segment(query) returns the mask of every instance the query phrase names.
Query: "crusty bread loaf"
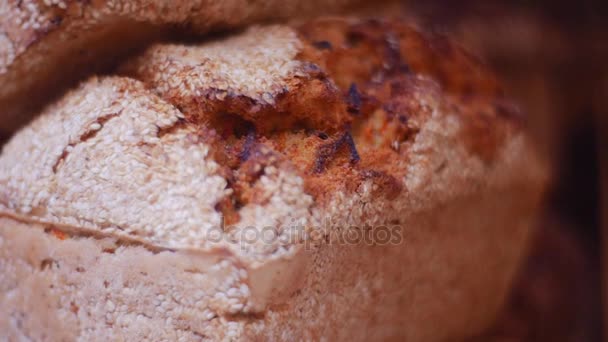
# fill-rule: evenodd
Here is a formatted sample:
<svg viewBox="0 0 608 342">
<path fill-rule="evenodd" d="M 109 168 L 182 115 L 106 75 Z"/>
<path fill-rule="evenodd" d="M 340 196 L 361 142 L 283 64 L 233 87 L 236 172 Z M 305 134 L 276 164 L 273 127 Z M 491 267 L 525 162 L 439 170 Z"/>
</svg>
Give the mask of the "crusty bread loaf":
<svg viewBox="0 0 608 342">
<path fill-rule="evenodd" d="M 327 340 L 402 339 L 420 341 L 455 340 L 475 334 L 489 324 L 503 300 L 513 274 L 525 250 L 546 174 L 522 130 L 521 116 L 504 96 L 492 75 L 458 47 L 443 38 L 423 33 L 398 21 L 327 18 L 292 26 L 258 26 L 236 35 L 205 43 L 154 45 L 119 68 L 116 75 L 91 78 L 53 104 L 8 142 L 0 159 L 0 264 L 4 270 L 0 285 L 0 328 L 11 338 L 105 340 L 214 339 Z"/>
<path fill-rule="evenodd" d="M 1 0 L 0 5 L 0 104 L 1 111 L 0 132 L 10 132 L 30 119 L 29 115 L 52 97 L 60 95 L 64 88 L 88 73 L 103 70 L 115 63 L 119 58 L 135 51 L 151 41 L 166 38 L 174 30 L 196 34 L 242 27 L 256 21 L 306 16 L 315 13 L 324 13 L 352 7 L 362 1 L 354 0 L 313 1 L 309 0 L 271 0 L 257 1 L 235 0 L 86 0 Z"/>
</svg>

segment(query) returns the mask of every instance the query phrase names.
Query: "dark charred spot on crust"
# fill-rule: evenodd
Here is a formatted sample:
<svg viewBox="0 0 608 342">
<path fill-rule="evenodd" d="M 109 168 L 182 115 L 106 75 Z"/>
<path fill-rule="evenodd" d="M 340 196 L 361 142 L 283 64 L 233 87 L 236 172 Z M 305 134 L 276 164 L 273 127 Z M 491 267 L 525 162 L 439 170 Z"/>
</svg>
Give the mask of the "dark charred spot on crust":
<svg viewBox="0 0 608 342">
<path fill-rule="evenodd" d="M 40 270 L 43 271 L 51 268 L 54 266 L 58 266 L 58 265 L 57 261 L 51 258 L 44 258 L 40 263 Z"/>
<path fill-rule="evenodd" d="M 232 137 L 238 139 L 249 135 L 256 132 L 256 128 L 254 124 L 240 116 L 226 111 L 220 111 L 210 119 L 209 124 L 216 131 L 225 139 Z"/>
<path fill-rule="evenodd" d="M 315 173 L 321 173 L 324 169 L 330 158 L 334 156 L 340 146 L 341 145 L 337 143 L 341 140 L 333 141 L 326 145 L 322 146 L 317 150 L 316 155 L 316 159 L 313 171 Z"/>
<path fill-rule="evenodd" d="M 404 61 L 401 52 L 400 41 L 396 33 L 392 31 L 388 31 L 385 35 L 384 42 L 385 40 L 385 47 L 383 69 L 387 75 L 394 75 L 400 73 L 409 73 L 410 69 L 409 65 Z"/>
<path fill-rule="evenodd" d="M 414 111 L 410 108 L 409 108 L 407 103 L 405 104 L 401 102 L 397 101 L 390 101 L 382 107 L 385 113 L 388 120 L 397 120 L 399 125 L 403 126 L 404 129 L 415 130 L 415 128 L 408 126 L 409 118 L 409 113 Z"/>
<path fill-rule="evenodd" d="M 317 132 L 316 133 L 316 134 L 319 138 L 323 140 L 327 140 L 329 137 L 325 132 L 319 131 Z"/>
<path fill-rule="evenodd" d="M 250 157 L 252 149 L 254 146 L 256 139 L 256 135 L 255 128 L 251 127 L 250 130 L 246 136 L 244 142 L 242 150 L 239 155 L 239 159 L 243 162 L 248 160 Z"/>
<path fill-rule="evenodd" d="M 360 161 L 360 156 L 358 152 L 353 138 L 350 132 L 346 132 L 344 135 L 344 142 L 347 146 L 349 150 L 350 156 L 350 162 L 354 164 Z"/>
<path fill-rule="evenodd" d="M 362 101 L 361 96 L 359 92 L 355 83 L 354 84 L 353 82 L 349 88 L 347 95 L 347 102 L 348 106 L 347 108 L 348 112 L 355 115 L 360 113 L 361 109 Z"/>
<path fill-rule="evenodd" d="M 364 89 L 364 91 L 360 93 L 361 99 L 361 111 L 360 109 L 361 116 L 360 122 L 364 122 L 366 118 L 367 118 L 376 110 L 381 107 L 382 101 L 377 97 L 369 93 L 369 89 Z M 354 122 L 357 123 L 357 121 Z"/>
<path fill-rule="evenodd" d="M 348 151 L 350 159 L 350 163 L 355 164 L 361 159 L 357 151 L 352 135 L 347 131 L 334 138 L 329 142 L 324 144 L 319 147 L 316 153 L 316 157 L 313 169 L 313 173 L 319 174 L 324 171 L 329 163 L 343 147 L 346 147 Z"/>
<path fill-rule="evenodd" d="M 266 193 L 258 184 L 258 180 L 266 174 L 266 167 L 273 166 L 278 169 L 285 161 L 284 156 L 278 153 L 262 143 L 255 143 L 251 149 L 249 159 L 243 162 L 239 167 L 234 174 L 234 182 L 232 185 L 233 192 L 230 197 L 236 212 L 232 217 L 237 217 L 238 211 L 247 204 L 266 204 L 269 198 L 265 197 Z"/>
<path fill-rule="evenodd" d="M 356 30 L 350 30 L 346 35 L 346 43 L 347 47 L 351 48 L 356 47 L 365 39 L 365 36 L 363 32 Z"/>
<path fill-rule="evenodd" d="M 330 50 L 332 49 L 332 45 L 329 41 L 323 40 L 319 41 L 316 41 L 311 44 L 316 48 L 320 50 Z"/>
<path fill-rule="evenodd" d="M 62 21 L 63 21 L 63 17 L 59 16 L 54 16 L 54 17 L 50 19 L 50 23 L 54 26 L 58 26 L 61 25 Z"/>
<path fill-rule="evenodd" d="M 315 63 L 304 61 L 302 62 L 301 71 L 304 73 L 308 75 L 308 77 L 327 79 L 327 75 L 320 66 Z"/>
<path fill-rule="evenodd" d="M 215 206 L 215 210 L 221 213 L 225 230 L 229 228 L 240 221 L 239 210 L 249 203 L 263 204 L 266 199 L 261 196 L 262 190 L 256 186 L 258 181 L 265 173 L 266 167 L 271 166 L 278 168 L 285 162 L 285 157 L 268 146 L 263 142 L 264 138 L 259 135 L 252 124 L 241 120 L 230 122 L 224 122 L 217 128 L 202 127 L 196 136 L 190 138 L 195 142 L 203 142 L 211 146 L 210 155 L 221 167 L 217 173 L 228 181 L 225 189 L 229 190 L 229 194 L 223 197 Z M 225 121 L 229 121 L 234 117 L 228 115 Z M 218 129 L 223 131 L 220 135 L 217 131 Z"/>
</svg>

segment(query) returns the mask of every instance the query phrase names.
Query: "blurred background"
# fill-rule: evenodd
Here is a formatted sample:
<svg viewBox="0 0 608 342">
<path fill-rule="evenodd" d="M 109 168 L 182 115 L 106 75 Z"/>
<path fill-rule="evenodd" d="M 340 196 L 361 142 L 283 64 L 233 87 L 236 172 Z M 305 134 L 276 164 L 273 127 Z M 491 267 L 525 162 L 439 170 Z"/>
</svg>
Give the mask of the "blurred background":
<svg viewBox="0 0 608 342">
<path fill-rule="evenodd" d="M 402 4 L 403 13 L 422 27 L 448 35 L 479 56 L 498 73 L 511 96 L 516 99 L 526 114 L 530 131 L 554 168 L 553 180 L 531 255 L 521 271 L 502 315 L 491 330 L 478 337 L 478 341 L 600 341 L 607 337 L 604 330 L 602 291 L 602 268 L 602 214 L 608 213 L 608 204 L 601 202 L 601 188 L 608 190 L 607 156 L 608 135 L 608 1 L 462 1 L 432 0 L 428 1 L 409 1 Z"/>
</svg>

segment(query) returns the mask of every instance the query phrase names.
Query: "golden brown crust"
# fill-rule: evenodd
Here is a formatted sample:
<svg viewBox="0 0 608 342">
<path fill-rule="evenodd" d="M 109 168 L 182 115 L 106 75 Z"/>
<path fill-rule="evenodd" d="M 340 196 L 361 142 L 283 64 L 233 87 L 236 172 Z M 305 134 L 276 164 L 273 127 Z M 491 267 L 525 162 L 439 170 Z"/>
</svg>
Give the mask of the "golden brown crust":
<svg viewBox="0 0 608 342">
<path fill-rule="evenodd" d="M 493 75 L 481 64 L 457 46 L 440 36 L 421 33 L 412 27 L 394 20 L 352 20 L 340 18 L 330 18 L 310 21 L 296 28 L 301 41 L 288 43 L 298 45 L 300 51 L 275 48 L 271 60 L 263 56 L 264 62 L 255 60 L 267 48 L 259 40 L 268 39 L 269 28 L 255 28 L 249 31 L 252 38 L 243 37 L 221 42 L 221 49 L 228 57 L 234 54 L 225 51 L 226 47 L 246 50 L 247 61 L 222 57 L 217 65 L 213 57 L 214 46 L 201 47 L 173 45 L 155 46 L 125 67 L 124 72 L 145 82 L 161 96 L 184 112 L 189 120 L 209 125 L 225 139 L 216 142 L 224 146 L 228 140 L 238 145 L 233 152 L 242 156 L 248 145 L 264 143 L 283 154 L 300 170 L 307 181 L 307 189 L 316 197 L 341 184 L 359 184 L 371 175 L 379 175 L 388 186 L 386 190 L 392 193 L 403 187 L 398 180 L 405 175 L 388 160 L 400 157 L 399 149 L 408 146 L 436 106 L 460 116 L 463 123 L 461 138 L 470 151 L 489 163 L 517 121 Z M 271 69 L 272 78 L 239 79 L 239 74 L 253 73 L 255 68 Z M 294 35 L 293 31 L 274 27 L 280 36 L 272 36 L 272 40 L 285 41 Z M 210 77 L 215 69 L 230 70 L 233 75 Z M 289 66 L 280 57 L 284 52 L 294 58 Z M 221 208 L 239 206 L 235 203 Z M 418 76 L 429 75 L 430 79 Z"/>
<path fill-rule="evenodd" d="M 7 184 L 3 206 L 29 214 L 58 218 L 68 214 L 70 220 L 148 239 L 157 244 L 168 238 L 172 247 L 206 244 L 187 231 L 196 220 L 187 224 L 171 218 L 164 233 L 153 228 L 152 214 L 144 220 L 113 208 L 114 204 L 101 195 L 92 196 L 90 206 L 103 199 L 110 216 L 99 221 L 94 212 L 60 206 L 56 210 L 48 204 L 73 170 L 61 170 L 66 163 L 89 165 L 91 158 L 111 177 L 115 177 L 98 155 L 113 158 L 111 150 L 122 150 L 120 170 L 129 168 L 130 158 L 154 164 L 158 154 L 169 154 L 165 158 L 187 158 L 170 155 L 181 148 L 192 149 L 209 160 L 199 168 L 194 157 L 183 163 L 196 169 L 195 174 L 169 175 L 181 169 L 166 170 L 170 183 L 211 182 L 203 206 L 209 214 L 206 225 L 217 223 L 229 234 L 240 232 L 232 226 L 256 224 L 265 210 L 274 211 L 273 198 L 302 197 L 301 203 L 288 202 L 284 213 L 273 218 L 275 226 L 287 222 L 295 205 L 305 212 L 323 209 L 335 200 L 336 193 L 352 193 L 371 181 L 371 196 L 388 200 L 408 198 L 413 188 L 406 184 L 411 174 L 419 134 L 440 120 L 454 121 L 453 133 L 440 132 L 490 169 L 502 162 L 501 151 L 522 133 L 514 116 L 504 114 L 507 102 L 491 73 L 443 38 L 424 34 L 397 20 L 368 20 L 333 18 L 314 20 L 296 27 L 278 26 L 254 27 L 237 36 L 197 45 L 158 44 L 119 68 L 129 78 L 111 78 L 93 81 L 50 110 L 63 114 L 46 113 L 26 134 L 38 134 L 37 139 L 42 139 L 46 128 L 58 115 L 64 118 L 52 123 L 65 129 L 74 123 L 76 131 L 53 132 L 58 143 L 62 134 L 67 134 L 70 140 L 50 158 L 50 174 L 35 181 L 60 185 L 39 190 L 44 194 L 50 191 L 50 198 L 34 199 L 18 190 L 24 185 L 13 177 L 12 165 L 3 176 Z M 89 112 L 92 118 L 79 128 L 80 120 L 68 112 Z M 22 143 L 14 142 L 8 146 L 8 156 L 23 147 Z M 122 142 L 124 134 L 135 134 L 134 146 Z M 273 187 L 284 181 L 294 185 L 277 192 Z M 442 172 L 450 159 L 436 165 L 432 172 Z M 142 116 L 136 130 L 127 120 Z M 141 192 L 138 205 L 145 206 L 147 193 Z M 93 186 L 109 186 L 98 184 L 98 175 L 90 174 Z M 142 173 L 142 179 L 153 180 L 156 175 Z M 207 228 L 197 228 L 198 234 L 203 237 Z M 188 191 L 183 193 L 198 199 L 200 195 Z M 191 207 L 184 202 L 181 210 Z M 37 158 L 28 162 L 41 163 Z"/>
<path fill-rule="evenodd" d="M 250 123 L 260 133 L 270 133 L 295 127 L 324 129 L 330 131 L 340 130 L 350 121 L 340 92 L 323 70 L 308 61 L 301 61 L 296 58 L 302 48 L 302 43 L 292 29 L 281 26 L 252 27 L 244 34 L 199 46 L 172 44 L 156 44 L 122 68 L 123 73 L 143 81 L 167 101 L 176 105 L 191 120 L 217 126 L 225 125 L 225 113 L 234 113 Z"/>
<path fill-rule="evenodd" d="M 0 248 L 0 261 L 12 270 L 27 261 L 21 274 L 0 283 L 15 290 L 10 296 L 0 294 L 0 306 L 11 308 L 0 314 L 0 328 L 5 329 L 2 317 L 21 322 L 9 332 L 52 336 L 56 330 L 86 339 L 141 339 L 150 336 L 223 339 L 250 338 L 317 339 L 324 337 L 349 340 L 367 335 L 372 339 L 437 340 L 465 336 L 485 326 L 501 302 L 530 232 L 530 224 L 544 181 L 544 171 L 516 120 L 499 112 L 504 99 L 490 90 L 493 78 L 481 67 L 470 77 L 474 62 L 458 57 L 439 62 L 434 50 L 422 51 L 425 37 L 398 21 L 370 21 L 351 19 L 330 19 L 297 26 L 269 26 L 253 28 L 218 42 L 157 45 L 120 67 L 121 76 L 93 77 L 52 105 L 7 143 L 0 161 L 0 241 L 33 242 L 42 248 Z M 384 227 L 394 240 L 345 241 L 353 233 L 370 232 Z M 55 306 L 30 309 L 29 297 L 53 300 Z M 405 66 L 407 54 L 418 54 L 420 67 Z M 429 316 L 444 321 L 446 329 L 438 332 Z M 306 26 L 321 28 L 312 37 Z M 19 317 L 20 309 L 32 312 L 27 318 Z M 58 314 L 66 320 L 48 320 Z M 411 39 L 420 43 L 409 50 Z"/>
</svg>

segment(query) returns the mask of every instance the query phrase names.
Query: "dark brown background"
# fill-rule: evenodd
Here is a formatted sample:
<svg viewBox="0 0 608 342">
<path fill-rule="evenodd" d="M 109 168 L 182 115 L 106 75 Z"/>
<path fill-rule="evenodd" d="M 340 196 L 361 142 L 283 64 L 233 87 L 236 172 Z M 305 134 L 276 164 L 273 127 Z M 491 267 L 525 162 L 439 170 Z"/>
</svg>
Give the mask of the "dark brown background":
<svg viewBox="0 0 608 342">
<path fill-rule="evenodd" d="M 498 322 L 480 340 L 523 341 L 599 341 L 603 339 L 601 263 L 601 217 L 608 205 L 601 202 L 600 184 L 608 191 L 608 151 L 604 147 L 608 147 L 608 67 L 608 1 L 450 1 L 434 0 L 422 2 L 411 1 L 404 4 L 405 13 L 425 28 L 446 33 L 479 55 L 498 72 L 511 94 L 527 112 L 529 128 L 552 165 L 554 180 L 547 196 L 546 207 L 532 252 L 515 285 L 509 302 Z"/>
</svg>

